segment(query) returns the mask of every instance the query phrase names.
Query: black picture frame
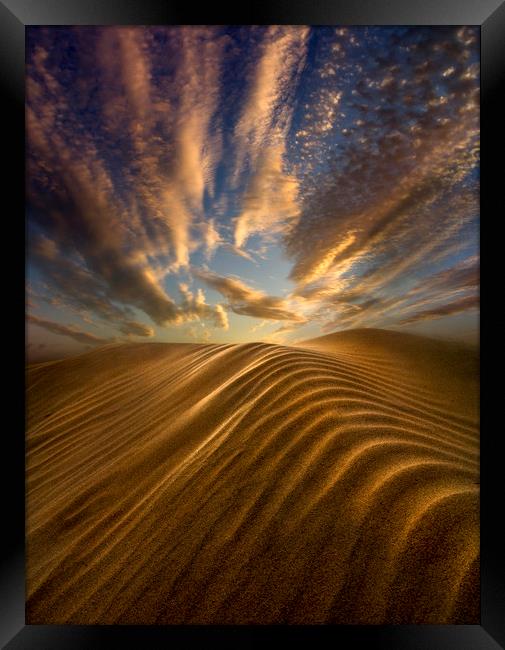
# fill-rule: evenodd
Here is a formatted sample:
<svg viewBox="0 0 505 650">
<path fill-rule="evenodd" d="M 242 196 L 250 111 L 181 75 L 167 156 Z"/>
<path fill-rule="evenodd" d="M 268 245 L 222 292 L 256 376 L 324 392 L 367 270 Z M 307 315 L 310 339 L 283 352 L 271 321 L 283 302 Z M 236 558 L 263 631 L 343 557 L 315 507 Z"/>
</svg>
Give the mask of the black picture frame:
<svg viewBox="0 0 505 650">
<path fill-rule="evenodd" d="M 3 142 L 5 192 L 10 195 L 12 208 L 3 215 L 10 226 L 5 247 L 14 253 L 2 276 L 10 294 L 6 299 L 16 312 L 15 333 L 9 333 L 10 364 L 5 405 L 13 418 L 3 434 L 4 464 L 10 472 L 2 471 L 5 527 L 3 537 L 5 548 L 0 560 L 0 644 L 9 650 L 77 648 L 111 648 L 129 646 L 147 648 L 201 646 L 227 648 L 253 648 L 265 642 L 316 644 L 344 649 L 362 644 L 377 648 L 411 650 L 491 650 L 505 647 L 505 583 L 502 556 L 505 545 L 499 519 L 500 499 L 503 489 L 502 456 L 496 452 L 496 437 L 502 435 L 492 419 L 492 404 L 500 404 L 498 386 L 482 377 L 481 404 L 481 625 L 443 626 L 173 626 L 25 626 L 24 542 L 24 363 L 24 193 L 24 41 L 26 25 L 173 24 L 284 24 L 481 25 L 481 137 L 482 141 L 481 184 L 481 297 L 483 308 L 481 324 L 481 354 L 484 361 L 495 354 L 486 318 L 486 294 L 492 294 L 489 282 L 495 275 L 488 246 L 501 204 L 498 195 L 503 167 L 493 161 L 503 159 L 505 108 L 501 91 L 505 85 L 505 2 L 501 0 L 352 0 L 271 1 L 264 6 L 248 1 L 222 11 L 215 2 L 201 9 L 177 1 L 141 0 L 0 0 L 0 83 L 5 96 L 1 108 L 4 133 L 10 140 L 9 147 Z"/>
</svg>

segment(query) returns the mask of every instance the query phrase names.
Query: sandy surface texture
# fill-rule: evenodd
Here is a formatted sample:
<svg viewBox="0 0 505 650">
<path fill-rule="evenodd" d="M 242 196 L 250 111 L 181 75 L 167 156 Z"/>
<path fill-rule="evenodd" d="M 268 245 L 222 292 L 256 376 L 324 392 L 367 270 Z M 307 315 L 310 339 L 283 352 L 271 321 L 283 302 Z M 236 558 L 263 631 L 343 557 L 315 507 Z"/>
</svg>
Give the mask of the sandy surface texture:
<svg viewBox="0 0 505 650">
<path fill-rule="evenodd" d="M 237 345 L 131 343 L 102 348 L 75 358 L 29 366 L 27 373 L 27 624 L 347 623 L 351 624 L 418 623 L 479 623 L 479 511 L 478 354 L 470 348 L 382 330 L 354 330 L 287 347 L 261 343 Z"/>
</svg>

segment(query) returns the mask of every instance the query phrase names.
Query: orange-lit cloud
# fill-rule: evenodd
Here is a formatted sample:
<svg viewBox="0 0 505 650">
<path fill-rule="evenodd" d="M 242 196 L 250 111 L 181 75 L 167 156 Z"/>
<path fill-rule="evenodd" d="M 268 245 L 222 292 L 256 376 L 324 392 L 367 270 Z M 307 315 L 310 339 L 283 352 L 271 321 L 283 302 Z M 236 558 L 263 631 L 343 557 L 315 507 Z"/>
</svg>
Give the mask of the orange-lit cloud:
<svg viewBox="0 0 505 650">
<path fill-rule="evenodd" d="M 215 223 L 215 220 L 211 218 L 207 221 L 203 221 L 197 225 L 200 228 L 204 244 L 207 262 L 211 259 L 215 253 L 218 247 L 224 243 Z"/>
<path fill-rule="evenodd" d="M 252 169 L 256 169 L 256 163 L 264 148 L 278 143 L 289 125 L 292 109 L 290 98 L 290 87 L 294 84 L 305 60 L 309 28 L 300 26 L 272 26 L 267 29 L 261 42 L 259 58 L 251 73 L 251 79 L 244 107 L 235 128 L 235 137 L 237 141 L 237 158 L 235 175 L 240 173 L 246 160 Z"/>
<path fill-rule="evenodd" d="M 121 332 L 127 335 L 130 335 L 146 337 L 150 337 L 154 336 L 155 332 L 153 328 L 141 323 L 134 321 L 126 321 L 121 324 L 119 328 Z"/>
<path fill-rule="evenodd" d="M 235 220 L 235 244 L 237 248 L 241 248 L 252 234 L 260 233 L 270 237 L 276 233 L 284 231 L 288 226 L 299 214 L 297 199 L 298 186 L 296 178 L 287 174 L 283 170 L 283 146 L 276 146 L 267 149 L 259 157 L 256 172 L 252 175 L 243 199 L 242 210 Z"/>
<path fill-rule="evenodd" d="M 286 301 L 280 297 L 270 296 L 261 291 L 252 288 L 239 279 L 228 277 L 223 277 L 211 272 L 202 270 L 194 270 L 194 275 L 228 299 L 229 308 L 235 313 L 264 319 L 281 320 L 291 320 L 298 321 L 305 320 L 302 316 L 289 310 Z"/>
<path fill-rule="evenodd" d="M 183 320 L 202 319 L 212 322 L 214 326 L 226 330 L 228 329 L 229 325 L 227 314 L 222 305 L 219 304 L 212 306 L 206 303 L 205 295 L 202 289 L 198 289 L 195 295 L 189 288 L 187 284 L 181 283 L 179 289 L 183 299 L 182 303 L 179 307 L 179 312 Z"/>
</svg>

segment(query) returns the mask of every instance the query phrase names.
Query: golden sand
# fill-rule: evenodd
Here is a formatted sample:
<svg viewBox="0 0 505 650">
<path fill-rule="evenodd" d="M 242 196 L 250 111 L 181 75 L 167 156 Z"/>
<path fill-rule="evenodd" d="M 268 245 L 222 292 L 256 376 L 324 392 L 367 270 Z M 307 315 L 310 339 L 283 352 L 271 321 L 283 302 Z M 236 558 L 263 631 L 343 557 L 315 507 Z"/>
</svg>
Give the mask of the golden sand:
<svg viewBox="0 0 505 650">
<path fill-rule="evenodd" d="M 354 624 L 415 623 L 479 623 L 479 513 L 478 356 L 470 348 L 382 330 L 355 330 L 308 341 L 296 347 L 263 344 L 219 345 L 135 343 L 107 347 L 73 358 L 27 368 L 27 624 L 349 623 Z"/>
</svg>

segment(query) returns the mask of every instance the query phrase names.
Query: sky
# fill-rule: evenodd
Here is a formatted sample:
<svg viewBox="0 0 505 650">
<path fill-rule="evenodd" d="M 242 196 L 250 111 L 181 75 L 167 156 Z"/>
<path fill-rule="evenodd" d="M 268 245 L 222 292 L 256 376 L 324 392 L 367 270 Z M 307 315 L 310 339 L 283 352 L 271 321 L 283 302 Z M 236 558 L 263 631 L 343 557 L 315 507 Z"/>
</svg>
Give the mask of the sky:
<svg viewBox="0 0 505 650">
<path fill-rule="evenodd" d="M 479 334 L 479 27 L 213 26 L 99 27 L 27 27 L 26 76 L 27 238 L 26 275 L 27 351 L 31 359 L 65 356 L 106 344 L 128 341 L 239 343 L 253 341 L 288 344 L 350 328 L 379 327 L 451 339 L 474 340 Z"/>
</svg>

